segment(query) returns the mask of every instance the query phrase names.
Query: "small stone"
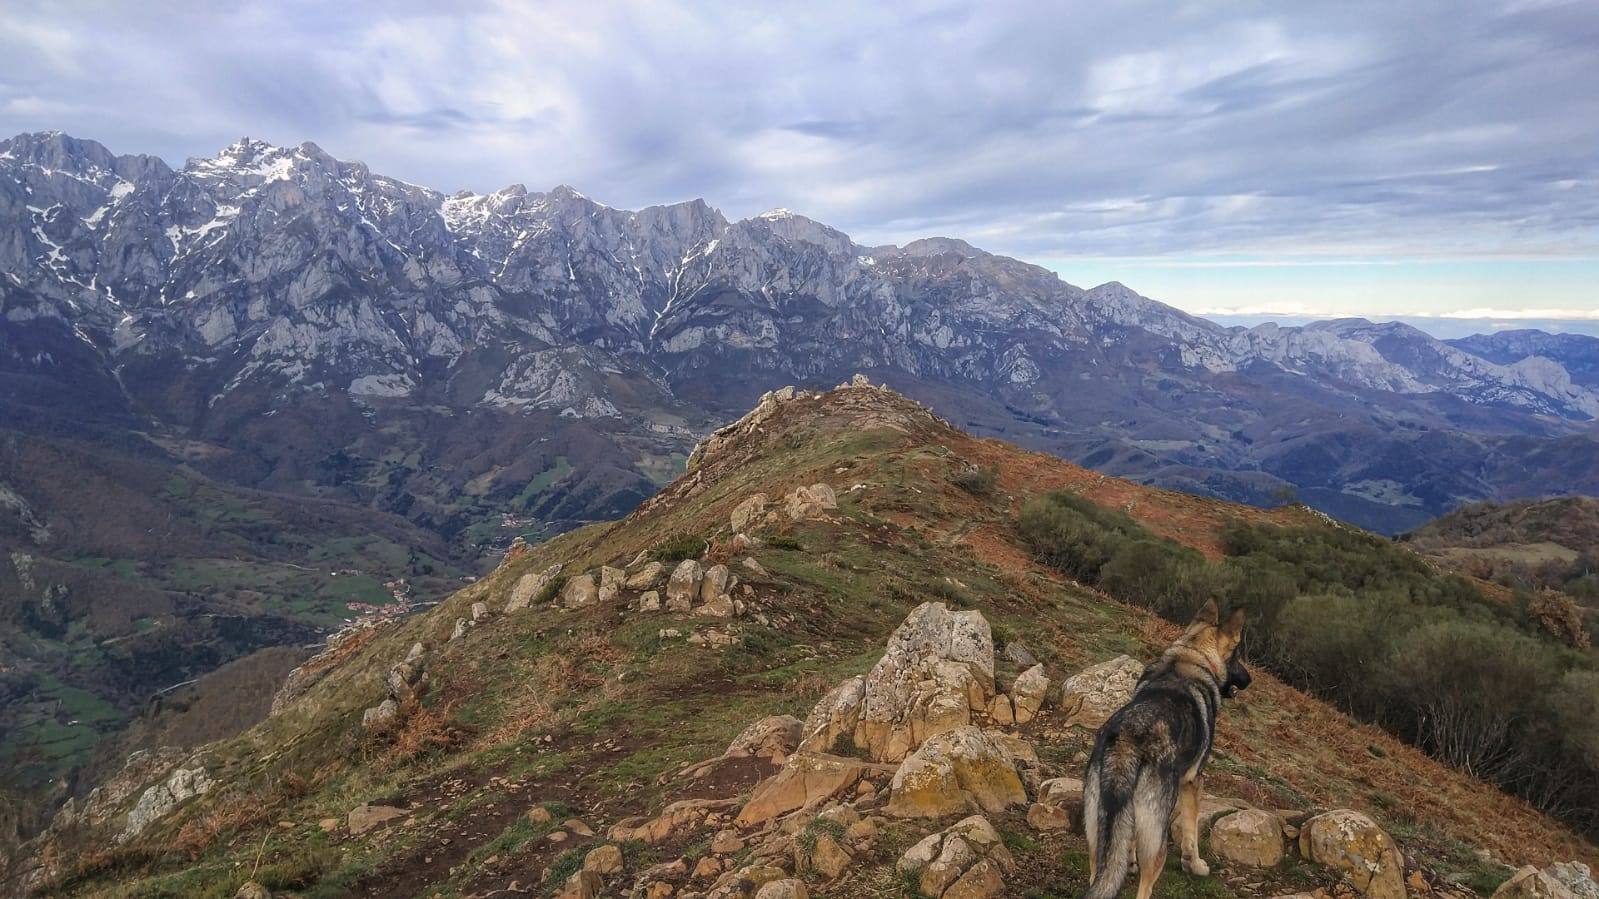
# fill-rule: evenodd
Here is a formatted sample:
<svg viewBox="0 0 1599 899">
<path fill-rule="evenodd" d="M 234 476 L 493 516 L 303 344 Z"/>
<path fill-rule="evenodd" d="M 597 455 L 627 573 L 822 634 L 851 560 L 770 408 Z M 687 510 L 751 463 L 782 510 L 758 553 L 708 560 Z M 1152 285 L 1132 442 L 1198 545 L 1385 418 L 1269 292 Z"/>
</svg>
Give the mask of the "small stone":
<svg viewBox="0 0 1599 899">
<path fill-rule="evenodd" d="M 528 821 L 535 825 L 547 823 L 553 820 L 553 815 L 548 809 L 542 806 L 535 806 L 526 812 L 525 816 Z"/>
<path fill-rule="evenodd" d="M 710 851 L 718 855 L 725 855 L 738 852 L 745 847 L 745 842 L 736 830 L 728 829 L 717 832 L 710 845 Z"/>
<path fill-rule="evenodd" d="M 673 885 L 664 881 L 656 881 L 649 884 L 645 891 L 646 899 L 669 899 L 673 894 L 675 890 Z"/>
<path fill-rule="evenodd" d="M 324 818 L 319 821 L 319 826 L 321 830 L 327 833 L 331 833 L 337 830 L 338 826 L 338 819 L 334 818 Z"/>
<path fill-rule="evenodd" d="M 265 886 L 253 881 L 249 881 L 240 886 L 233 899 L 272 899 L 272 894 Z"/>
<path fill-rule="evenodd" d="M 347 827 L 351 834 L 358 835 L 388 821 L 405 816 L 407 812 L 398 808 L 382 805 L 368 805 L 364 804 L 353 809 L 347 814 Z"/>
<path fill-rule="evenodd" d="M 557 830 L 550 833 L 547 838 L 551 843 L 561 843 L 566 841 L 569 839 L 569 835 L 563 831 Z"/>
<path fill-rule="evenodd" d="M 790 878 L 785 878 L 771 881 L 761 886 L 754 895 L 754 899 L 809 899 L 807 887 L 801 880 Z"/>
<path fill-rule="evenodd" d="M 584 837 L 591 837 L 595 835 L 595 831 L 584 822 L 579 819 L 571 818 L 562 823 L 563 828 Z"/>
<path fill-rule="evenodd" d="M 605 845 L 591 851 L 584 857 L 583 868 L 603 876 L 617 873 L 623 870 L 624 860 L 621 849 L 614 845 Z"/>
<path fill-rule="evenodd" d="M 714 856 L 707 855 L 701 858 L 694 867 L 693 874 L 694 879 L 707 880 L 715 878 L 721 871 L 721 862 Z"/>
<path fill-rule="evenodd" d="M 1029 808 L 1026 819 L 1029 826 L 1041 831 L 1056 831 L 1069 829 L 1071 825 L 1071 817 L 1067 810 L 1057 805 L 1041 802 L 1035 802 Z"/>
</svg>

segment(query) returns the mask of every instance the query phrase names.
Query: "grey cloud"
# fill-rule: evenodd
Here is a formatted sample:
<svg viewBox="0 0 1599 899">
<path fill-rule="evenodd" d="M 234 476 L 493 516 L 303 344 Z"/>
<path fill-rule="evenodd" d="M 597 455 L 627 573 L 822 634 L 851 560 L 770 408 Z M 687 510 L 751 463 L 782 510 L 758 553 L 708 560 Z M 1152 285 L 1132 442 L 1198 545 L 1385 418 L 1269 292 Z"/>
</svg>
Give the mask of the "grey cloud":
<svg viewBox="0 0 1599 899">
<path fill-rule="evenodd" d="M 432 5 L 355 1 L 335 8 L 307 3 L 156 7 L 49 5 L 7 11 L 0 41 L 0 133 L 56 128 L 101 140 L 118 152 L 155 152 L 173 161 L 213 152 L 243 133 L 287 144 L 308 140 L 379 171 L 444 190 L 569 183 L 607 204 L 635 206 L 702 196 L 735 217 L 786 205 L 877 243 L 941 232 L 1022 256 L 1317 252 L 1596 254 L 1599 208 L 1599 8 L 1587 3 L 1005 4 L 981 3 L 744 5 L 464 4 L 445 17 Z"/>
</svg>

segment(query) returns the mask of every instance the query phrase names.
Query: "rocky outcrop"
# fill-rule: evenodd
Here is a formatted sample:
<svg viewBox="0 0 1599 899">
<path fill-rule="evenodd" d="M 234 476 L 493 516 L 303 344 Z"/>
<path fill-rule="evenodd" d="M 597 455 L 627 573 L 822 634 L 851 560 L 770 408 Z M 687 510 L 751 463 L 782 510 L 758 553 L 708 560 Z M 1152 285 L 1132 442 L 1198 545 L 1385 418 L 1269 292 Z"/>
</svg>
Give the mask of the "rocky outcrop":
<svg viewBox="0 0 1599 899">
<path fill-rule="evenodd" d="M 568 579 L 562 589 L 560 598 L 561 604 L 565 609 L 576 609 L 592 606 L 600 601 L 599 587 L 593 574 L 585 573 Z"/>
<path fill-rule="evenodd" d="M 739 503 L 731 512 L 729 518 L 730 526 L 735 533 L 741 533 L 751 529 L 765 516 L 768 499 L 766 493 L 756 493 Z"/>
<path fill-rule="evenodd" d="M 129 813 L 123 830 L 116 840 L 120 843 L 131 839 L 188 799 L 208 793 L 214 784 L 203 766 L 181 767 L 171 772 L 164 781 L 148 788 L 140 797 Z"/>
<path fill-rule="evenodd" d="M 1043 705 L 1050 683 L 1042 664 L 1035 664 L 1018 676 L 1011 687 L 1010 698 L 1013 710 L 1015 724 L 1026 724 L 1036 717 Z"/>
<path fill-rule="evenodd" d="M 639 591 L 652 590 L 660 584 L 665 572 L 664 565 L 658 561 L 649 561 L 628 576 L 625 582 L 625 587 L 630 590 Z"/>
<path fill-rule="evenodd" d="M 779 772 L 758 784 L 737 817 L 739 826 L 749 826 L 763 823 L 785 814 L 843 794 L 866 777 L 882 777 L 894 773 L 894 766 L 868 762 L 860 759 L 806 752 L 800 752 L 788 758 Z"/>
<path fill-rule="evenodd" d="M 1577 899 L 1577 894 L 1566 885 L 1548 872 L 1529 865 L 1519 869 L 1492 894 L 1492 899 Z"/>
<path fill-rule="evenodd" d="M 363 804 L 351 809 L 346 815 L 346 825 L 351 835 L 360 835 L 384 823 L 407 816 L 408 812 L 396 807 L 379 804 Z"/>
<path fill-rule="evenodd" d="M 536 573 L 530 572 L 521 576 L 512 589 L 504 612 L 511 613 L 527 608 L 531 603 L 560 573 L 562 565 L 558 563 Z"/>
<path fill-rule="evenodd" d="M 977 611 L 951 612 L 943 603 L 929 602 L 917 607 L 890 637 L 885 655 L 866 676 L 854 743 L 876 761 L 900 761 L 933 735 L 970 723 L 972 711 L 986 711 L 994 691 L 993 641 L 987 621 Z"/>
<path fill-rule="evenodd" d="M 676 566 L 669 579 L 665 591 L 665 601 L 668 611 L 690 612 L 698 599 L 704 571 L 699 561 L 692 559 L 685 559 Z"/>
<path fill-rule="evenodd" d="M 914 845 L 901 856 L 896 866 L 901 874 L 916 885 L 916 893 L 928 899 L 985 899 L 1000 894 L 1004 887 L 1004 877 L 1014 873 L 1016 866 L 999 833 L 985 817 L 974 815 L 927 837 Z"/>
<path fill-rule="evenodd" d="M 853 745 L 854 735 L 859 722 L 865 694 L 865 676 L 857 676 L 845 680 L 828 693 L 813 708 L 803 725 L 800 749 L 812 752 L 830 752 L 839 746 L 840 739 L 847 740 Z"/>
<path fill-rule="evenodd" d="M 721 756 L 691 765 L 679 772 L 680 777 L 696 779 L 714 771 L 721 763 L 744 758 L 760 758 L 776 764 L 783 764 L 799 745 L 803 723 L 793 716 L 781 715 L 761 719 L 746 727 L 730 744 Z"/>
<path fill-rule="evenodd" d="M 380 732 L 390 729 L 396 722 L 399 715 L 399 705 L 391 698 L 365 710 L 362 717 L 362 727 L 367 730 Z"/>
<path fill-rule="evenodd" d="M 783 512 L 790 520 L 797 521 L 823 517 L 827 512 L 837 509 L 836 494 L 828 484 L 816 483 L 811 485 L 796 488 L 783 498 Z"/>
</svg>

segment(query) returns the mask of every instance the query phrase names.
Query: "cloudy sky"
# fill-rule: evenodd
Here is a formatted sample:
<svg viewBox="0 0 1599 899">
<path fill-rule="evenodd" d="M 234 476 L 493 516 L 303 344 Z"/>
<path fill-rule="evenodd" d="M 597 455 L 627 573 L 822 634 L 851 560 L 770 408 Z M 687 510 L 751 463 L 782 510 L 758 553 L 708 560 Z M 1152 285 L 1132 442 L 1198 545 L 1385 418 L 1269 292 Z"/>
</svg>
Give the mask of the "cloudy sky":
<svg viewBox="0 0 1599 899">
<path fill-rule="evenodd" d="M 397 177 L 445 190 L 571 184 L 595 199 L 624 208 L 702 196 L 734 218 L 782 205 L 834 225 L 871 244 L 941 233 L 1047 265 L 1084 286 L 1114 279 L 1192 311 L 1599 319 L 1599 11 L 1595 2 L 1039 3 L 469 3 L 364 2 L 0 2 L 0 133 L 60 128 L 125 153 L 149 152 L 173 161 L 213 153 L 244 134 L 286 145 L 306 140 Z"/>
</svg>

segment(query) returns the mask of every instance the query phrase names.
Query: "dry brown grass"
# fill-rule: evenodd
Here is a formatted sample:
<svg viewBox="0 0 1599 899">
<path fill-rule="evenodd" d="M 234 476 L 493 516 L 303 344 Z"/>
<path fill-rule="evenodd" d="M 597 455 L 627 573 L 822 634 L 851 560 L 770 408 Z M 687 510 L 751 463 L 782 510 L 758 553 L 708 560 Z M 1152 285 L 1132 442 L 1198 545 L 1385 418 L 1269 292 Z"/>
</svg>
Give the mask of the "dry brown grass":
<svg viewBox="0 0 1599 899">
<path fill-rule="evenodd" d="M 280 812 L 310 791 L 311 784 L 295 772 L 284 772 L 267 785 L 251 790 L 233 791 L 218 798 L 203 814 L 192 817 L 182 826 L 173 841 L 173 848 L 195 860 L 222 835 L 251 829 L 278 817 Z"/>
<path fill-rule="evenodd" d="M 605 672 L 623 656 L 603 635 L 589 633 L 578 637 L 552 651 L 525 661 L 516 680 L 522 687 L 503 708 L 499 722 L 482 737 L 481 746 L 497 745 L 517 739 L 528 732 L 545 727 L 557 719 L 556 707 L 561 699 L 574 693 L 602 687 L 619 689 L 619 685 L 606 679 Z M 602 698 L 611 698 L 609 689 L 601 693 Z"/>
</svg>

